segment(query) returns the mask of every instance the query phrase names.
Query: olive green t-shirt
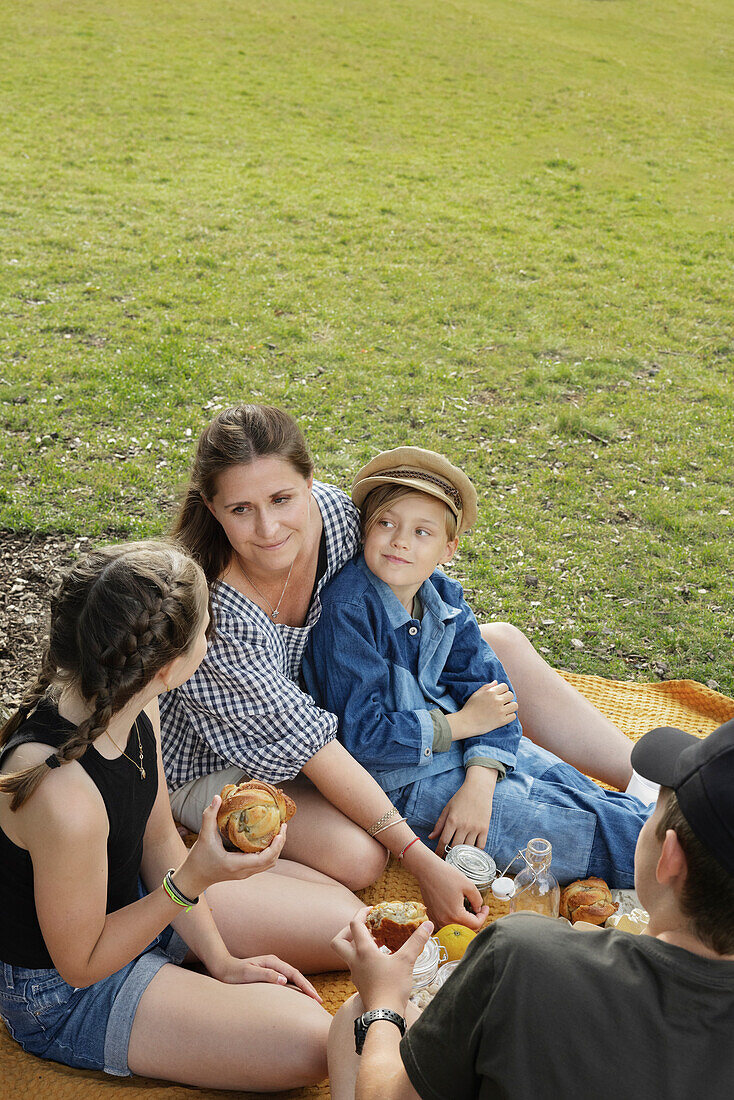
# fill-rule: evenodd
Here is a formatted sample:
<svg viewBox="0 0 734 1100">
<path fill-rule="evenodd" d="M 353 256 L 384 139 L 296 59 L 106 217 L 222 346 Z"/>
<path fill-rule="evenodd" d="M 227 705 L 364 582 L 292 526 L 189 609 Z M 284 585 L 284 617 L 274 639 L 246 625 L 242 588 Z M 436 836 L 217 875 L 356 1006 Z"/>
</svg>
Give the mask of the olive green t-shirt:
<svg viewBox="0 0 734 1100">
<path fill-rule="evenodd" d="M 400 1053 L 411 1083 L 424 1100 L 557 1100 L 568 1097 L 616 1097 L 622 1100 L 730 1100 L 734 1093 L 734 963 L 707 959 L 649 937 L 614 931 L 580 932 L 561 922 L 531 914 L 518 914 L 496 921 L 473 941 L 463 961 L 401 1042 Z"/>
</svg>

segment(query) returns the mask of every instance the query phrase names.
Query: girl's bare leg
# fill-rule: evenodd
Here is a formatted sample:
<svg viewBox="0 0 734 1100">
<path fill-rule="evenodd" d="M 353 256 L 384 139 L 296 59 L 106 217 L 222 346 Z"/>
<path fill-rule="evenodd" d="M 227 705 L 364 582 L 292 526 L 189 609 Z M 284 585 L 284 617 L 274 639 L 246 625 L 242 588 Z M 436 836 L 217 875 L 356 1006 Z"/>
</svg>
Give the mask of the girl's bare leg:
<svg viewBox="0 0 734 1100">
<path fill-rule="evenodd" d="M 266 872 L 243 881 L 217 882 L 206 891 L 206 898 L 227 948 L 234 956 L 243 958 L 273 953 L 306 973 L 343 969 L 343 961 L 330 949 L 331 940 L 353 917 L 362 904 L 348 889 L 318 872 L 283 860 L 278 862 L 277 871 Z"/>
<path fill-rule="evenodd" d="M 287 838 L 283 854 L 288 859 L 316 869 L 336 880 L 352 890 L 362 889 L 376 881 L 386 866 L 388 851 L 328 801 L 307 778 L 302 777 L 280 785 L 297 804 L 297 814 L 288 822 Z"/>
<path fill-rule="evenodd" d="M 354 1048 L 354 1020 L 363 1013 L 364 1007 L 359 994 L 355 994 L 342 1005 L 334 1017 L 328 1039 L 328 1055 L 329 1077 L 332 1100 L 354 1100 L 356 1083 L 360 1062 Z M 411 1003 L 407 1003 L 405 1016 L 406 1022 L 409 1028 L 420 1013 Z"/>
<path fill-rule="evenodd" d="M 518 715 L 528 738 L 584 772 L 624 791 L 632 775 L 630 756 L 632 745 L 628 738 L 592 704 L 554 671 L 541 656 L 522 632 L 510 624 L 500 622 L 481 625 L 482 635 L 491 646 L 504 666 L 515 690 L 519 709 Z"/>
<path fill-rule="evenodd" d="M 202 1087 L 260 1092 L 286 1090 L 318 1082 L 326 1076 L 326 1046 L 331 1017 L 318 1003 L 295 989 L 266 983 L 228 985 L 201 974 L 168 964 L 159 971 L 144 992 L 135 1015 L 128 1051 L 128 1064 L 133 1073 Z"/>
</svg>

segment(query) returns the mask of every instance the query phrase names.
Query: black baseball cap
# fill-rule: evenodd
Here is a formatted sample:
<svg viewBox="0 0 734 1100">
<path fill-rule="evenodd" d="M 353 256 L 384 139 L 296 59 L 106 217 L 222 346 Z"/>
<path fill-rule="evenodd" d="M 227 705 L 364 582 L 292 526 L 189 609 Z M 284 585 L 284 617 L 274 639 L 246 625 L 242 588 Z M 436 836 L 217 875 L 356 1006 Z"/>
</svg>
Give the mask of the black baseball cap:
<svg viewBox="0 0 734 1100">
<path fill-rule="evenodd" d="M 643 777 L 675 791 L 680 808 L 694 834 L 730 874 L 734 875 L 734 718 L 702 739 L 676 728 L 662 726 L 645 734 L 633 747 L 631 759 L 633 768 Z"/>
</svg>

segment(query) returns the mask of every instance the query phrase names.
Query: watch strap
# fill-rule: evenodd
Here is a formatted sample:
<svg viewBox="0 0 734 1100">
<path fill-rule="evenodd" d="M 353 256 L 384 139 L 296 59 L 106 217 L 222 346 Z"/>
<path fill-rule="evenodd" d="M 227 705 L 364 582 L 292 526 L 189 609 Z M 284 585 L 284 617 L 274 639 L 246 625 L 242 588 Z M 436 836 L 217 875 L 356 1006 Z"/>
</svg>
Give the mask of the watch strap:
<svg viewBox="0 0 734 1100">
<path fill-rule="evenodd" d="M 371 1024 L 379 1020 L 385 1020 L 397 1025 L 402 1037 L 406 1031 L 406 1022 L 403 1016 L 391 1009 L 376 1009 L 364 1013 L 356 1018 L 354 1022 L 355 1050 L 358 1055 L 362 1053 L 368 1029 Z"/>
</svg>

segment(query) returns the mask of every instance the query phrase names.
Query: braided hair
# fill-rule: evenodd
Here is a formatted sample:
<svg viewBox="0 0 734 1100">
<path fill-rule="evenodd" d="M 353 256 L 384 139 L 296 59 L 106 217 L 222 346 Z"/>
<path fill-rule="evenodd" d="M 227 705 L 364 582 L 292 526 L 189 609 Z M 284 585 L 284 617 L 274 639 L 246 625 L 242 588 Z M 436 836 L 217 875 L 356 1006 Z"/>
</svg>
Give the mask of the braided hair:
<svg viewBox="0 0 734 1100">
<path fill-rule="evenodd" d="M 40 784 L 49 769 L 79 759 L 95 739 L 104 733 L 112 718 L 170 662 L 186 652 L 195 639 L 207 602 L 207 588 L 202 569 L 174 543 L 152 541 L 117 545 L 92 551 L 73 565 L 52 598 L 50 634 L 37 677 L 28 688 L 19 707 L 0 731 L 0 747 L 6 744 L 25 719 L 51 691 L 71 685 L 94 709 L 44 763 L 0 777 L 0 792 L 12 793 L 11 810 L 17 810 Z"/>
</svg>

